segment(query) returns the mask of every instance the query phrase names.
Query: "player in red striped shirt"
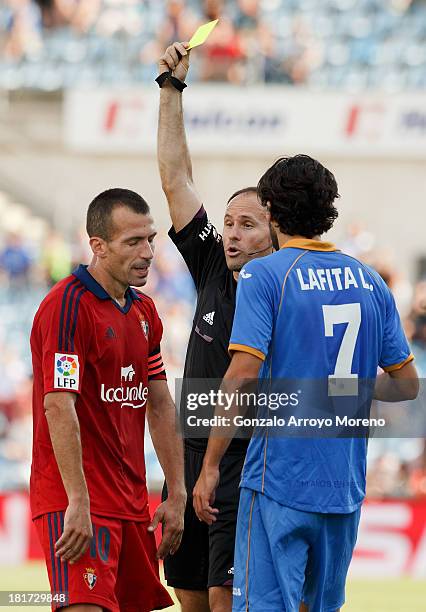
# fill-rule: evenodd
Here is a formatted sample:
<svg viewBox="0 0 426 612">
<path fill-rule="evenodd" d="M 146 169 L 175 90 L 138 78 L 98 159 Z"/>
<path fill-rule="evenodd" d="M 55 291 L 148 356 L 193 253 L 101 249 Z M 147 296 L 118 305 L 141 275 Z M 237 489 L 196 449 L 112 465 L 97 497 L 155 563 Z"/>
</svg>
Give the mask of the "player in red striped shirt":
<svg viewBox="0 0 426 612">
<path fill-rule="evenodd" d="M 170 606 L 172 601 L 159 580 L 154 531 L 159 522 L 163 523 L 163 537 L 157 555 L 160 559 L 177 549 L 181 541 L 186 496 L 184 484 L 182 441 L 176 430 L 175 408 L 169 393 L 160 348 L 162 325 L 152 299 L 132 287 L 145 285 L 153 255 L 155 231 L 148 205 L 137 193 L 121 189 L 111 189 L 97 196 L 88 208 L 87 227 L 94 258 L 88 267 L 80 265 L 71 276 L 57 283 L 42 302 L 35 317 L 31 337 L 34 378 L 33 404 L 34 426 L 33 458 L 30 489 L 32 513 L 44 550 L 54 600 L 53 609 L 68 606 L 81 612 L 93 612 L 104 609 L 114 612 L 145 612 Z M 151 436 L 171 494 L 156 510 L 152 523 L 149 515 L 144 456 L 145 414 L 148 420 Z"/>
</svg>

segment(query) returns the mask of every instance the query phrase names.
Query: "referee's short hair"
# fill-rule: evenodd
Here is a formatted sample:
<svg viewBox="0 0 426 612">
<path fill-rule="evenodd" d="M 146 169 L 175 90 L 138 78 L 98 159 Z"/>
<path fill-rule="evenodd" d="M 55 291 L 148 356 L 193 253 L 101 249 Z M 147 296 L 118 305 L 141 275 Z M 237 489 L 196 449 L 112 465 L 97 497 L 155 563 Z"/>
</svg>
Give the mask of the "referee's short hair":
<svg viewBox="0 0 426 612">
<path fill-rule="evenodd" d="M 257 195 L 257 187 L 251 186 L 250 186 L 238 190 L 232 194 L 229 198 L 227 202 L 227 205 L 236 197 L 243 194 L 248 193 L 253 193 Z"/>
<path fill-rule="evenodd" d="M 121 206 L 127 207 L 136 213 L 145 215 L 150 213 L 149 206 L 142 196 L 131 190 L 119 188 L 113 188 L 102 192 L 93 199 L 88 208 L 86 222 L 86 229 L 89 237 L 95 236 L 107 241 L 111 238 L 112 230 L 111 216 L 114 209 Z"/>
</svg>

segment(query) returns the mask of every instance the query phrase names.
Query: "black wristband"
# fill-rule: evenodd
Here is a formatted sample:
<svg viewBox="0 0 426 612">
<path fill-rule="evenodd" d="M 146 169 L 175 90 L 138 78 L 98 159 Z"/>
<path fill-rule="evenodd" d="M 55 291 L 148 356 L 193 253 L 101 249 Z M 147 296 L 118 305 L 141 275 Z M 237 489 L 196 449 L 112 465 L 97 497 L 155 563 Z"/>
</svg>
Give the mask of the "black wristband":
<svg viewBox="0 0 426 612">
<path fill-rule="evenodd" d="M 187 86 L 188 85 L 184 82 L 171 75 L 170 77 L 170 81 L 173 86 L 180 92 L 182 92 Z"/>
<path fill-rule="evenodd" d="M 181 92 L 188 86 L 182 81 L 181 81 L 172 75 L 171 72 L 164 72 L 158 76 L 155 80 L 158 84 L 160 88 L 162 88 L 166 80 L 169 80 L 172 85 L 180 92 Z"/>
<path fill-rule="evenodd" d="M 159 75 L 155 80 L 158 84 L 160 88 L 162 88 L 165 81 L 168 80 L 171 75 L 171 73 L 167 71 Z"/>
</svg>

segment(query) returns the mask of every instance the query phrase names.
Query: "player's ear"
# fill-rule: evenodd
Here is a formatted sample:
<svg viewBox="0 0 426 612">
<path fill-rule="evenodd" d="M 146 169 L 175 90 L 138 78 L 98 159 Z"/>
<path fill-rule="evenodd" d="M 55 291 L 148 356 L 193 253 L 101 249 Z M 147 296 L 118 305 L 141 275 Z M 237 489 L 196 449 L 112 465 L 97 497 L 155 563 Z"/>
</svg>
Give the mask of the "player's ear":
<svg viewBox="0 0 426 612">
<path fill-rule="evenodd" d="M 93 253 L 96 257 L 103 258 L 106 256 L 106 250 L 107 252 L 106 243 L 102 238 L 96 237 L 91 237 L 89 241 L 90 246 Z"/>
</svg>

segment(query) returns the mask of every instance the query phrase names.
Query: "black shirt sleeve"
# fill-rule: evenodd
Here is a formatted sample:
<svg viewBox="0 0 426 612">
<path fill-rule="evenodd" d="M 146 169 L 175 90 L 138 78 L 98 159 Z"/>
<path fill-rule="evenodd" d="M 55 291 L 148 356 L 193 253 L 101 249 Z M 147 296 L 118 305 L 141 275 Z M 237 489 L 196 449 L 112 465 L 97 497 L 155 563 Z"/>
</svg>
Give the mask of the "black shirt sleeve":
<svg viewBox="0 0 426 612">
<path fill-rule="evenodd" d="M 196 289 L 199 290 L 203 285 L 207 276 L 207 270 L 209 276 L 215 271 L 215 267 L 222 271 L 225 260 L 223 249 L 222 238 L 215 228 L 209 221 L 204 207 L 201 207 L 199 211 L 189 223 L 177 233 L 173 227 L 167 232 L 183 257 L 195 284 Z"/>
</svg>

